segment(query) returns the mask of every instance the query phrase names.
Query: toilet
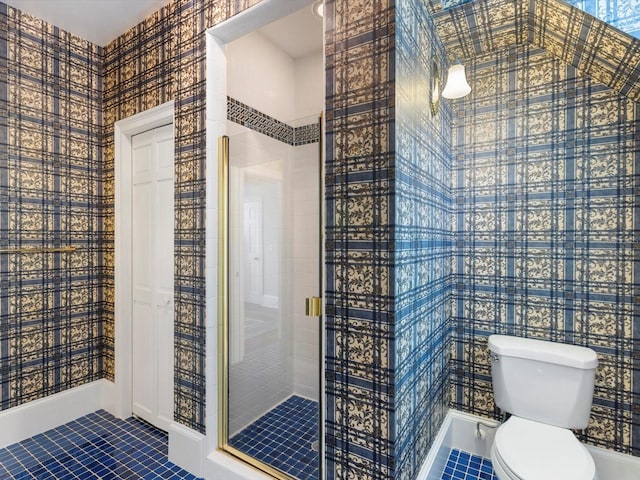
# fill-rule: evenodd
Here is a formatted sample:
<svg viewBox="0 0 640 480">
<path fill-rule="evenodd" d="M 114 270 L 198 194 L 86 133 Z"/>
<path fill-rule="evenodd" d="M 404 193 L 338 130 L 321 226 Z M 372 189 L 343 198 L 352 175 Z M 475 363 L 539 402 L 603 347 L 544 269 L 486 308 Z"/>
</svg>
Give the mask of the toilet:
<svg viewBox="0 0 640 480">
<path fill-rule="evenodd" d="M 584 429 L 588 424 L 592 402 L 595 372 L 598 363 L 596 353 L 588 348 L 558 343 L 501 335 L 490 335 L 488 343 L 491 356 L 491 369 L 495 402 L 498 407 L 512 416 L 497 429 L 491 451 L 491 458 L 495 473 L 499 480 L 593 480 L 597 478 L 593 459 L 588 451 L 569 429 Z"/>
</svg>

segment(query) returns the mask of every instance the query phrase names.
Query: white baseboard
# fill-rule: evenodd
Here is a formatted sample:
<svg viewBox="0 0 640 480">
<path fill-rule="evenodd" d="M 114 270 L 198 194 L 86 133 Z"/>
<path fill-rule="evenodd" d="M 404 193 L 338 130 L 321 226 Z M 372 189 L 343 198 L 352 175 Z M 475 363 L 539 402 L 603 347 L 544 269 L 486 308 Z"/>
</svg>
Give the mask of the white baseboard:
<svg viewBox="0 0 640 480">
<path fill-rule="evenodd" d="M 597 476 L 597 480 L 637 480 L 640 476 L 640 458 L 593 446 L 586 445 L 594 460 L 596 466 Z"/>
<path fill-rule="evenodd" d="M 475 434 L 477 421 L 497 425 L 494 420 L 465 413 L 450 409 L 447 414 L 417 477 L 417 480 L 440 480 L 450 450 L 454 448 L 487 458 L 490 458 L 490 450 L 495 434 L 495 429 L 482 426 L 481 429 L 484 433 L 484 438 L 478 439 Z M 586 445 L 595 462 L 598 480 L 638 480 L 638 472 L 640 472 L 640 458 L 592 446 Z"/>
<path fill-rule="evenodd" d="M 205 478 L 208 480 L 268 480 L 273 478 L 250 467 L 228 455 L 216 450 L 207 457 L 206 474 Z"/>
<path fill-rule="evenodd" d="M 102 379 L 80 386 L 0 412 L 0 448 L 16 443 L 101 409 L 113 412 L 114 404 L 114 384 L 106 379 Z"/>
<path fill-rule="evenodd" d="M 437 435 L 416 479 L 419 480 L 440 480 L 443 471 L 451 449 L 456 448 L 488 459 L 495 434 L 495 429 L 484 427 L 480 427 L 484 433 L 484 438 L 476 438 L 475 431 L 477 421 L 489 424 L 498 425 L 494 420 L 484 418 L 450 409 L 447 413 Z"/>
<path fill-rule="evenodd" d="M 451 417 L 447 414 L 437 434 L 425 460 L 417 476 L 417 480 L 440 480 L 443 471 L 450 452 L 450 433 Z"/>
<path fill-rule="evenodd" d="M 205 436 L 187 427 L 173 421 L 169 426 L 168 437 L 168 459 L 172 462 L 195 476 L 200 477 L 204 477 L 205 441 Z"/>
</svg>

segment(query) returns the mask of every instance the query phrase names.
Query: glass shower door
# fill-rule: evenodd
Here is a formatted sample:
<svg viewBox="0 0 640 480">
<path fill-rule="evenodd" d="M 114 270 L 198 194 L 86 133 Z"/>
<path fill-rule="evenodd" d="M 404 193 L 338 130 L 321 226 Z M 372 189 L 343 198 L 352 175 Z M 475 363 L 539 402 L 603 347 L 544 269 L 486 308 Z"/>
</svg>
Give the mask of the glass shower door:
<svg viewBox="0 0 640 480">
<path fill-rule="evenodd" d="M 320 295 L 320 159 L 318 142 L 294 145 L 229 122 L 228 197 L 228 244 L 227 403 L 227 449 L 251 463 L 256 460 L 273 475 L 304 480 L 318 478 L 318 456 L 319 424 L 318 420 L 320 321 L 318 316 L 306 316 L 304 299 Z"/>
</svg>

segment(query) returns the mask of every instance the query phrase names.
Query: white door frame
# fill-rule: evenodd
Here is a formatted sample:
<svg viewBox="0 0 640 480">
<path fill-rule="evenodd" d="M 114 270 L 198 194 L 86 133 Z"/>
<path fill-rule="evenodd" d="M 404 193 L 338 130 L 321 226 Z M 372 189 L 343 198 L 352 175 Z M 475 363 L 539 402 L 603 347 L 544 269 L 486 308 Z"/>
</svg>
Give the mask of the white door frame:
<svg viewBox="0 0 640 480">
<path fill-rule="evenodd" d="M 132 169 L 131 136 L 161 126 L 174 123 L 174 102 L 171 101 L 119 121 L 115 123 L 114 140 L 115 163 L 114 168 L 115 195 L 114 216 L 114 245 L 115 339 L 114 351 L 115 369 L 115 415 L 120 418 L 129 418 L 132 414 L 132 291 L 132 266 L 131 258 L 132 242 L 131 238 L 132 220 L 130 205 L 132 201 Z M 173 388 L 171 394 L 173 398 Z"/>
</svg>

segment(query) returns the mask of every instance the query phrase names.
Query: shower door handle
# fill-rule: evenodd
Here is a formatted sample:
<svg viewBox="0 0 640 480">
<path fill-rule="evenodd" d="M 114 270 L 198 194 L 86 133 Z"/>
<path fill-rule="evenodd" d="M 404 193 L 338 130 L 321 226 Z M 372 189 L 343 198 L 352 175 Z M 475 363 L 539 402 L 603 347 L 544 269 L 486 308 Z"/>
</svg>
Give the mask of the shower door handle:
<svg viewBox="0 0 640 480">
<path fill-rule="evenodd" d="M 310 297 L 306 298 L 306 302 L 305 315 L 308 316 L 322 316 L 322 297 Z"/>
</svg>

